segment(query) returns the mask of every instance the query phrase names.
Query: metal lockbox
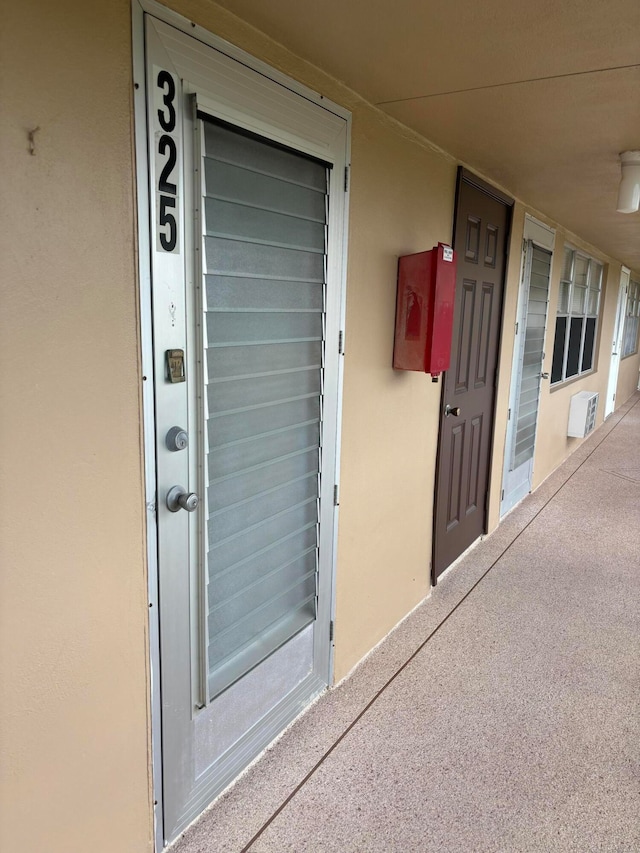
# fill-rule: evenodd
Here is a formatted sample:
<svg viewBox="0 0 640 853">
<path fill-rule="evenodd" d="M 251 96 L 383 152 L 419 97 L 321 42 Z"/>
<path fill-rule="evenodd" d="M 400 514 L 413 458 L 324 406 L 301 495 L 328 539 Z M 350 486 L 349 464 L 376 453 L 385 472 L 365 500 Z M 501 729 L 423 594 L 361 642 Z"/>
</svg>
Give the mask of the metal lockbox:
<svg viewBox="0 0 640 853">
<path fill-rule="evenodd" d="M 399 257 L 393 368 L 431 373 L 434 380 L 449 367 L 453 321 L 456 275 L 456 258 L 454 250 L 450 246 L 440 243 L 431 250 Z"/>
</svg>

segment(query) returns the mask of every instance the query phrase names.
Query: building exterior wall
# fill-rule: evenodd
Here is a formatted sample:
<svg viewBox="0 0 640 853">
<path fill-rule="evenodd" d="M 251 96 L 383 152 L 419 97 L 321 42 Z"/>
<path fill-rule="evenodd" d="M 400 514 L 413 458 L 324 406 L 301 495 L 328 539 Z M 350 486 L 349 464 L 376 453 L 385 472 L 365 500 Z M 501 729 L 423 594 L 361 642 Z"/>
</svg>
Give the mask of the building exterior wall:
<svg viewBox="0 0 640 853">
<path fill-rule="evenodd" d="M 423 250 L 451 239 L 456 165 L 400 137 L 396 131 L 383 125 L 368 108 L 354 110 L 344 392 L 343 397 L 343 429 L 336 615 L 336 676 L 338 680 L 428 592 L 432 513 L 441 385 L 432 383 L 429 376 L 391 369 L 394 333 L 397 256 Z"/>
<path fill-rule="evenodd" d="M 2 31 L 3 164 L 2 299 L 0 346 L 2 417 L 0 524 L 2 574 L 0 633 L 2 664 L 0 847 L 7 850 L 150 851 L 153 837 L 150 757 L 149 666 L 139 323 L 137 302 L 130 3 L 123 0 L 98 5 L 72 0 L 33 0 L 6 8 Z M 440 390 L 428 377 L 391 370 L 397 256 L 451 240 L 457 162 L 383 115 L 340 84 L 206 0 L 182 0 L 171 5 L 177 11 L 353 111 L 352 165 L 336 610 L 335 680 L 339 680 L 428 593 L 433 498 Z M 504 313 L 488 527 L 497 525 L 525 205 L 515 204 Z M 606 393 L 609 351 L 605 346 L 595 374 L 542 394 L 535 476 L 538 484 L 578 445 L 563 434 L 570 395 L 585 388 Z M 601 337 L 610 338 L 620 266 L 592 251 L 609 265 Z M 621 362 L 618 399 L 622 403 L 637 386 L 639 356 Z M 553 268 L 549 328 L 552 333 L 560 274 L 557 261 Z M 29 152 L 28 132 L 36 127 L 34 155 Z M 556 244 L 559 258 L 565 235 L 559 230 Z"/>
<path fill-rule="evenodd" d="M 149 766 L 147 609 L 140 406 L 139 334 L 136 303 L 132 143 L 130 6 L 123 0 L 100 6 L 68 0 L 53 4 L 44 1 L 3 5 L 2 46 L 2 143 L 3 205 L 0 331 L 1 396 L 0 501 L 0 654 L 2 661 L 0 736 L 0 848 L 5 851 L 108 850 L 137 853 L 150 847 L 152 832 Z M 33 156 L 29 154 L 28 131 L 36 128 Z"/>
</svg>

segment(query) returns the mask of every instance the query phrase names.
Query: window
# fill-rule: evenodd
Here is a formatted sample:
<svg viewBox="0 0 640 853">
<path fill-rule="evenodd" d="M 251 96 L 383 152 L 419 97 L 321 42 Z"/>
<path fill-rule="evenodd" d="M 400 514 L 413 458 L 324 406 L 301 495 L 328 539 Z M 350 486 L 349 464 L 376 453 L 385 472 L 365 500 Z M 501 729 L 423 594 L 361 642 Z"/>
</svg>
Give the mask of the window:
<svg viewBox="0 0 640 853">
<path fill-rule="evenodd" d="M 597 323 L 600 301 L 603 266 L 593 259 L 575 250 L 565 246 L 556 323 L 551 378 L 551 384 L 561 382 L 592 370 L 594 365 Z"/>
<path fill-rule="evenodd" d="M 622 354 L 622 358 L 637 353 L 638 349 L 638 335 L 640 323 L 640 281 L 631 280 L 629 286 L 624 324 Z"/>
</svg>

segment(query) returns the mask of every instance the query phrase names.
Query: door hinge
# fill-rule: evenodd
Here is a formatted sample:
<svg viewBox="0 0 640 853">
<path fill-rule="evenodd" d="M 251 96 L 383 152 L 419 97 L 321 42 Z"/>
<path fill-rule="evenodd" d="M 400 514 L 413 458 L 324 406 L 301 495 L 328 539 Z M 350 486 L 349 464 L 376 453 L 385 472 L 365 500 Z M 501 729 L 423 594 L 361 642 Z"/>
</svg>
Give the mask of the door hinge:
<svg viewBox="0 0 640 853">
<path fill-rule="evenodd" d="M 341 331 L 339 331 L 338 344 L 338 352 L 341 356 L 342 355 L 344 354 L 344 333 L 341 329 Z"/>
<path fill-rule="evenodd" d="M 508 412 L 508 420 L 510 420 L 511 416 L 511 410 L 509 407 Z"/>
<path fill-rule="evenodd" d="M 333 643 L 334 637 L 334 621 L 332 620 L 330 621 L 329 630 L 329 641 Z"/>
<path fill-rule="evenodd" d="M 334 506 L 339 506 L 339 487 L 336 483 L 336 485 L 334 485 Z"/>
<path fill-rule="evenodd" d="M 501 496 L 501 500 L 505 500 L 504 499 L 505 492 L 504 489 L 502 489 Z"/>
<path fill-rule="evenodd" d="M 519 322 L 516 322 L 515 329 L 515 335 L 517 336 L 519 328 Z"/>
<path fill-rule="evenodd" d="M 349 176 L 350 168 L 349 166 L 345 166 L 344 183 L 344 191 L 348 193 L 349 187 Z"/>
</svg>

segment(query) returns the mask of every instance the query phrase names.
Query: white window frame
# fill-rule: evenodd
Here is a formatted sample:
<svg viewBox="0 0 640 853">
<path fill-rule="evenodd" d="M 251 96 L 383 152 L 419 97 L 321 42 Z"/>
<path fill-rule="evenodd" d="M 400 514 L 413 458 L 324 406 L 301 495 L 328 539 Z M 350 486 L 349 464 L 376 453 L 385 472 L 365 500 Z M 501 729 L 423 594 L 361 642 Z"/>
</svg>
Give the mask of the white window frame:
<svg viewBox="0 0 640 853">
<path fill-rule="evenodd" d="M 596 370 L 596 350 L 598 337 L 604 267 L 602 262 L 580 250 L 565 244 L 561 281 L 561 288 L 556 315 L 556 333 L 554 333 L 554 347 L 552 364 L 556 365 L 556 339 L 558 318 L 566 318 L 560 375 L 554 379 L 554 371 L 552 365 L 551 380 L 550 384 L 552 388 L 593 372 Z M 578 371 L 567 375 L 571 321 L 574 317 L 583 319 L 578 360 Z M 587 274 L 582 311 L 575 311 L 572 306 L 576 285 L 576 262 L 577 258 L 587 262 Z M 587 323 L 587 319 L 595 319 L 590 367 L 582 371 Z M 597 303 L 594 311 L 589 310 L 589 294 L 597 291 Z M 566 309 L 562 302 L 562 285 L 566 285 Z M 596 274 L 598 277 L 597 288 L 594 284 Z M 567 264 L 568 254 L 571 258 Z"/>
<path fill-rule="evenodd" d="M 630 279 L 629 283 L 623 329 L 621 359 L 637 354 L 639 346 L 640 318 L 640 280 Z"/>
</svg>

